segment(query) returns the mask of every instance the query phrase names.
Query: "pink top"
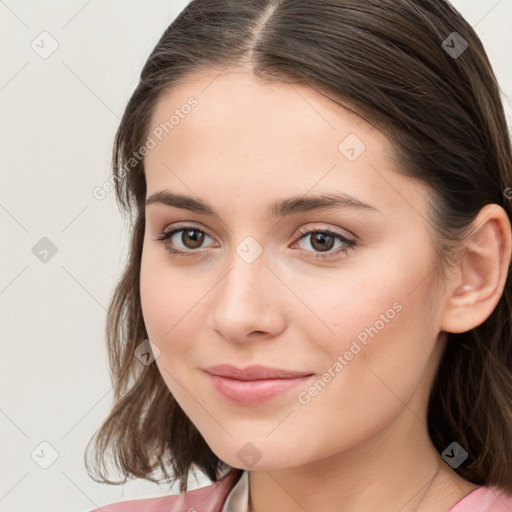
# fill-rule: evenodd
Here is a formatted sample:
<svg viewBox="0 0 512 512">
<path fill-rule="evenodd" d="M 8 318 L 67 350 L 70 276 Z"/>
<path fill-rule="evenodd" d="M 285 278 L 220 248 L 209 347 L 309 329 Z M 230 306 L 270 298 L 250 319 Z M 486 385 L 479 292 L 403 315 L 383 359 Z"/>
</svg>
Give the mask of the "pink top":
<svg viewBox="0 0 512 512">
<path fill-rule="evenodd" d="M 211 485 L 179 494 L 156 498 L 131 500 L 103 506 L 90 512 L 248 512 L 248 471 L 234 470 L 228 473 L 222 478 Z M 493 487 L 479 486 L 470 492 L 452 507 L 448 512 L 512 512 L 512 494 L 508 494 Z"/>
<path fill-rule="evenodd" d="M 453 506 L 448 512 L 512 512 L 512 495 L 504 492 L 493 487 L 479 486 L 469 493 Z"/>
</svg>

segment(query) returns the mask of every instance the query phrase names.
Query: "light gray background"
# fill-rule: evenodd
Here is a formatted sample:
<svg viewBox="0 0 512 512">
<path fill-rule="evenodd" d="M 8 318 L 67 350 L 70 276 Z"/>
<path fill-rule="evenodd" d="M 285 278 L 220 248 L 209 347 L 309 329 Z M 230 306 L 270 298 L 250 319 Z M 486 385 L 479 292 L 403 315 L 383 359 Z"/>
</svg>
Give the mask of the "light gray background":
<svg viewBox="0 0 512 512">
<path fill-rule="evenodd" d="M 115 283 L 121 274 L 128 247 L 126 227 L 117 208 L 113 191 L 103 200 L 94 199 L 92 189 L 110 178 L 110 156 L 115 131 L 144 62 L 165 29 L 188 2 L 184 0 L 151 1 L 133 0 L 73 0 L 48 2 L 0 0 L 0 32 L 2 55 L 0 74 L 0 220 L 1 236 L 0 299 L 2 356 L 0 360 L 0 511 L 85 512 L 110 502 L 167 494 L 167 490 L 148 482 L 133 482 L 123 487 L 100 485 L 89 478 L 82 463 L 85 445 L 110 410 L 112 399 L 104 337 L 105 311 Z M 512 0 L 458 0 L 453 2 L 481 36 L 502 87 L 509 124 L 512 104 L 511 36 Z M 45 236 L 58 248 L 56 254 L 43 263 L 33 252 L 33 247 Z M 59 46 L 47 59 L 39 55 L 52 48 L 49 36 L 39 35 L 46 30 Z M 51 462 L 52 449 L 40 443 L 48 442 L 59 455 L 46 470 L 38 464 Z M 203 476 L 196 486 L 209 483 Z"/>
</svg>

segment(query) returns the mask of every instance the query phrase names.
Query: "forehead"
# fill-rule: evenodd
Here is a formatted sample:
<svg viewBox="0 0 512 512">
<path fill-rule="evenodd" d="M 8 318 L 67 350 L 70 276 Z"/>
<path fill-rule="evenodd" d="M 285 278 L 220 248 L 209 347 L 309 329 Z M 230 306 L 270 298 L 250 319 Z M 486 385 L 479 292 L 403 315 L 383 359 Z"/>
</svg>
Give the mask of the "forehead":
<svg viewBox="0 0 512 512">
<path fill-rule="evenodd" d="M 305 84 L 288 84 L 263 79 L 243 70 L 220 71 L 216 69 L 186 77 L 161 96 L 155 107 L 150 124 L 155 127 L 161 122 L 167 120 L 174 111 L 189 110 L 186 105 L 192 97 L 198 102 L 189 115 L 180 116 L 180 121 L 190 117 L 186 124 L 202 132 L 219 133 L 220 123 L 223 136 L 236 135 L 237 146 L 243 143 L 246 134 L 248 139 L 253 136 L 278 138 L 283 142 L 295 138 L 323 138 L 327 144 L 339 138 L 349 128 L 357 130 L 362 136 L 367 137 L 371 134 L 373 145 L 380 144 L 382 150 L 390 150 L 391 147 L 385 136 L 353 112 L 337 104 L 331 99 Z M 173 134 L 179 132 L 181 122 L 172 127 Z"/>
<path fill-rule="evenodd" d="M 152 115 L 149 133 L 156 141 L 156 146 L 145 157 L 146 178 L 148 183 L 148 195 L 159 190 L 176 187 L 185 192 L 184 180 L 194 188 L 209 192 L 228 186 L 245 194 L 253 192 L 261 198 L 275 191 L 282 198 L 284 189 L 290 195 L 307 192 L 313 188 L 320 193 L 333 188 L 355 195 L 364 193 L 369 202 L 379 203 L 386 208 L 397 208 L 397 195 L 408 196 L 411 201 L 420 184 L 396 173 L 391 143 L 382 133 L 351 110 L 341 106 L 307 85 L 269 82 L 244 71 L 213 70 L 187 77 L 159 98 Z M 161 140 L 153 135 L 156 130 Z"/>
</svg>

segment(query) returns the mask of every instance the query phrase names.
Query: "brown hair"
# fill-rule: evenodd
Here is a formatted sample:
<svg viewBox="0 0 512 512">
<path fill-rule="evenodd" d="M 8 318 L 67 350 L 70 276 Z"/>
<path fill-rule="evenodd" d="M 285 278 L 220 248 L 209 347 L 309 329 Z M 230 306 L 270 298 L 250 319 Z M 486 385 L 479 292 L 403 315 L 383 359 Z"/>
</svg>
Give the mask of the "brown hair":
<svg viewBox="0 0 512 512">
<path fill-rule="evenodd" d="M 106 331 L 115 402 L 112 411 L 86 447 L 85 464 L 92 478 L 88 452 L 94 440 L 93 464 L 102 483 L 123 484 L 129 476 L 158 482 L 152 473 L 159 468 L 170 482 L 166 468 L 172 467 L 173 478 L 179 480 L 181 492 L 187 488 L 187 474 L 194 464 L 214 482 L 219 478 L 220 461 L 169 392 L 155 364 L 144 366 L 133 355 L 138 345 L 148 337 L 143 321 L 139 292 L 139 275 L 144 231 L 146 186 L 143 159 L 128 163 L 147 140 L 154 106 L 161 96 L 188 75 L 217 68 L 248 64 L 255 76 L 276 81 L 307 84 L 353 110 L 380 129 L 394 143 L 400 172 L 427 184 L 433 195 L 430 217 L 441 272 L 457 244 L 464 240 L 479 210 L 488 203 L 500 204 L 511 218 L 511 206 L 503 192 L 512 181 L 511 145 L 498 86 L 484 49 L 473 29 L 451 5 L 442 0 L 193 0 L 164 33 L 145 64 L 139 82 L 128 103 L 116 135 L 113 153 L 113 176 L 118 203 L 132 220 L 131 247 L 127 265 L 109 304 Z M 440 453 L 455 440 L 469 453 L 466 461 L 454 471 L 476 484 L 494 485 L 512 493 L 512 382 L 511 281 L 509 272 L 500 302 L 485 322 L 468 332 L 448 335 L 446 347 L 430 395 L 427 424 L 432 441 Z M 125 474 L 122 482 L 108 480 L 105 472 L 108 459 Z"/>
</svg>

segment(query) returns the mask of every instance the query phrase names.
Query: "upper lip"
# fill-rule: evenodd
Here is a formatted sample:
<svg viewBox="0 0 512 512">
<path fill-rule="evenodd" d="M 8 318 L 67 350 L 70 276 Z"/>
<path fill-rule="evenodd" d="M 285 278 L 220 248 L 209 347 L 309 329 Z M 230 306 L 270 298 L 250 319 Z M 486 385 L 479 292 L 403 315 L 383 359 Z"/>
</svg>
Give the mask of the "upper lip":
<svg viewBox="0 0 512 512">
<path fill-rule="evenodd" d="M 252 365 L 245 368 L 238 368 L 229 364 L 221 364 L 208 367 L 205 371 L 211 374 L 240 380 L 250 380 L 273 379 L 277 378 L 286 379 L 302 377 L 312 375 L 311 372 L 289 370 L 280 368 L 269 367 L 258 365 Z"/>
</svg>

